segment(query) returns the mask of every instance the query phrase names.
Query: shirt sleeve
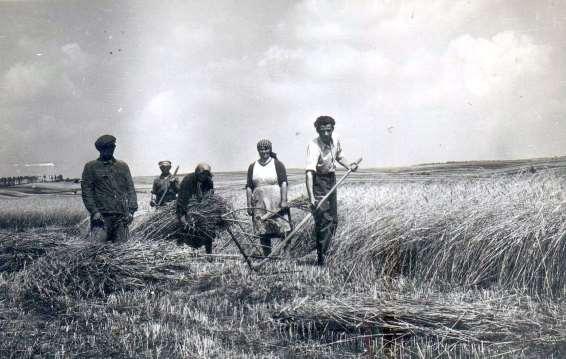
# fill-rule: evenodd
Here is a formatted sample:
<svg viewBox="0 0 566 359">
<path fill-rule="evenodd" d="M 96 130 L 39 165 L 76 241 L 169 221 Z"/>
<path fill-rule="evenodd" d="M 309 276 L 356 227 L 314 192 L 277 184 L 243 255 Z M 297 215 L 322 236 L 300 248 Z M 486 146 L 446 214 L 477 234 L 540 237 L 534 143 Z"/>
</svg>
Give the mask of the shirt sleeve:
<svg viewBox="0 0 566 359">
<path fill-rule="evenodd" d="M 283 182 L 288 183 L 287 178 L 286 169 L 284 165 L 281 161 L 277 160 L 275 160 L 275 165 L 278 182 L 279 185 L 281 186 Z"/>
<path fill-rule="evenodd" d="M 247 179 L 246 188 L 254 189 L 253 180 L 253 173 L 254 163 L 250 164 L 250 165 L 248 168 L 247 175 Z"/>
<path fill-rule="evenodd" d="M 174 181 L 170 182 L 170 191 L 173 193 L 177 194 L 179 190 L 179 182 L 177 178 L 175 178 Z"/>
<path fill-rule="evenodd" d="M 186 176 L 182 181 L 180 185 L 177 199 L 176 208 L 177 217 L 179 218 L 186 214 L 186 207 L 192 192 L 190 188 L 190 182 Z"/>
<path fill-rule="evenodd" d="M 157 178 L 154 178 L 153 184 L 152 188 L 151 193 L 156 195 L 158 191 L 158 182 L 157 184 L 158 180 Z"/>
<path fill-rule="evenodd" d="M 336 141 L 336 157 L 335 155 L 336 160 L 341 162 L 344 157 L 343 156 L 342 151 L 342 147 L 341 142 L 339 138 L 337 138 Z"/>
<path fill-rule="evenodd" d="M 306 157 L 306 166 L 305 170 L 308 171 L 316 171 L 319 158 L 320 152 L 315 143 L 313 142 L 309 142 L 307 146 Z"/>
<path fill-rule="evenodd" d="M 82 196 L 83 202 L 88 212 L 92 215 L 98 212 L 94 198 L 94 177 L 91 169 L 88 164 L 84 167 L 82 175 L 81 184 Z"/>
<path fill-rule="evenodd" d="M 214 185 L 213 180 L 209 179 L 211 180 L 206 181 L 204 184 L 203 188 L 204 192 L 211 194 L 214 194 Z"/>
<path fill-rule="evenodd" d="M 134 213 L 138 209 L 137 198 L 133 181 L 129 168 L 126 164 L 126 170 L 127 188 L 128 210 L 130 213 Z"/>
</svg>

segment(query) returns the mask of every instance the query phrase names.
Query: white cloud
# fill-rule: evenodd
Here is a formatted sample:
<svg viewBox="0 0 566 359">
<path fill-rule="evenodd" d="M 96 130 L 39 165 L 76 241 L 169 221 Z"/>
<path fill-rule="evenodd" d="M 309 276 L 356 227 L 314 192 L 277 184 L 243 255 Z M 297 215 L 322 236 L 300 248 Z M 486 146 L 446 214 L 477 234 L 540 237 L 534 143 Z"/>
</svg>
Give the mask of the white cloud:
<svg viewBox="0 0 566 359">
<path fill-rule="evenodd" d="M 76 43 L 69 43 L 60 47 L 64 55 L 63 62 L 66 66 L 78 71 L 82 71 L 86 69 L 90 65 L 91 61 L 90 56 L 82 50 L 80 46 Z"/>
<path fill-rule="evenodd" d="M 34 97 L 46 90 L 54 77 L 54 70 L 48 66 L 35 63 L 17 63 L 8 69 L 4 75 L 2 84 L 5 92 L 10 99 L 19 100 Z"/>
<path fill-rule="evenodd" d="M 451 42 L 445 61 L 446 67 L 450 68 L 454 62 L 461 70 L 461 76 L 469 93 L 477 96 L 483 96 L 496 95 L 511 88 L 518 79 L 533 75 L 542 74 L 549 63 L 549 46 L 533 44 L 533 39 L 525 35 L 518 35 L 511 31 L 505 31 L 497 34 L 490 39 L 474 38 L 468 35 L 460 37 Z"/>
<path fill-rule="evenodd" d="M 72 78 L 81 74 L 92 62 L 90 56 L 82 50 L 78 43 L 69 43 L 60 47 L 59 51 L 51 49 L 47 52 L 51 55 L 28 61 L 18 62 L 11 65 L 5 72 L 0 81 L 0 86 L 4 91 L 6 95 L 2 100 L 6 103 L 14 102 L 19 103 L 37 101 L 38 98 L 56 99 L 69 99 L 80 96 L 80 90 L 75 84 Z M 23 48 L 34 48 L 34 41 L 24 36 L 19 42 L 19 46 Z"/>
</svg>

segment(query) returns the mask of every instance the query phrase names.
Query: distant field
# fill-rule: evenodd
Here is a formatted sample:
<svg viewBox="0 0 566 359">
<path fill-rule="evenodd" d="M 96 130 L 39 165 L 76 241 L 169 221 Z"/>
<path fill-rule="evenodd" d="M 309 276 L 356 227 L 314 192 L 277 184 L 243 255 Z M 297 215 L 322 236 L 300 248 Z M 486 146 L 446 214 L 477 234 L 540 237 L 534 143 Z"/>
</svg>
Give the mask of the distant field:
<svg viewBox="0 0 566 359">
<path fill-rule="evenodd" d="M 88 242 L 72 226 L 85 214 L 79 195 L 31 194 L 0 201 L 0 218 L 8 218 L 0 235 L 0 357 L 11 357 L 222 358 L 341 358 L 364 357 L 416 358 L 500 358 L 560 358 L 566 356 L 566 211 L 565 178 L 562 169 L 542 164 L 531 171 L 530 165 L 492 169 L 427 169 L 364 171 L 355 174 L 339 191 L 339 225 L 326 268 L 316 267 L 310 223 L 295 247 L 279 259 L 267 264 L 260 273 L 250 273 L 227 234 L 222 232 L 215 244 L 214 252 L 217 256 L 210 262 L 201 256 L 202 252 L 163 241 L 147 242 L 135 238 L 121 247 L 98 246 Z M 245 207 L 244 173 L 215 174 L 218 191 L 236 209 Z M 257 239 L 250 236 L 253 230 L 245 211 L 236 211 L 233 231 L 249 255 L 256 252 Z M 148 177 L 136 179 L 140 209 L 134 225 L 144 222 L 149 212 Z M 304 195 L 303 171 L 290 171 L 290 199 Z M 293 208 L 293 219 L 296 224 L 307 212 Z"/>
</svg>

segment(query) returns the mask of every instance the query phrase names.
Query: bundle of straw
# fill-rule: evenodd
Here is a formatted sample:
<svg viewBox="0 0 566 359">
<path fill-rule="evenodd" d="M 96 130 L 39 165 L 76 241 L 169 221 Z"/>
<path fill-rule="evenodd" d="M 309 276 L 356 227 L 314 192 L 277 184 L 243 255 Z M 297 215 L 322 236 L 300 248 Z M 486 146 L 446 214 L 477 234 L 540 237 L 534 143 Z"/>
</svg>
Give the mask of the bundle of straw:
<svg viewBox="0 0 566 359">
<path fill-rule="evenodd" d="M 564 200 L 564 176 L 558 171 L 541 171 L 535 174 L 488 178 L 475 180 L 457 179 L 426 183 L 391 183 L 378 186 L 368 185 L 351 185 L 345 188 L 340 198 L 339 224 L 327 263 L 348 273 L 375 271 L 384 276 L 405 276 L 433 286 L 461 286 L 467 288 L 488 288 L 495 286 L 508 289 L 523 288 L 533 295 L 563 296 L 566 290 L 566 207 Z"/>
<path fill-rule="evenodd" d="M 189 202 L 187 209 L 187 215 L 189 222 L 189 228 L 183 228 L 177 219 L 175 203 L 171 203 L 159 208 L 148 216 L 141 224 L 132 230 L 132 234 L 139 238 L 150 240 L 182 239 L 190 243 L 200 243 L 203 239 L 215 238 L 215 233 L 229 224 L 224 217 L 229 211 L 229 207 L 226 201 L 222 197 L 215 195 L 206 195 L 200 202 L 196 201 Z"/>
<path fill-rule="evenodd" d="M 152 283 L 183 279 L 191 269 L 183 251 L 172 250 L 162 244 L 134 241 L 133 240 L 120 245 L 79 242 L 74 242 L 64 249 L 53 251 L 51 255 L 39 259 L 24 271 L 20 272 L 17 279 L 21 284 L 20 293 L 24 298 L 37 304 L 49 304 L 56 303 L 63 297 L 78 298 L 101 298 L 116 291 L 140 289 Z"/>
<path fill-rule="evenodd" d="M 294 208 L 296 208 L 305 211 L 310 211 L 310 202 L 307 196 L 303 194 L 289 201 L 288 202 L 289 207 Z"/>
<path fill-rule="evenodd" d="M 317 301 L 304 299 L 297 300 L 275 315 L 275 319 L 287 326 L 310 327 L 315 337 L 327 330 L 354 333 L 400 335 L 422 335 L 460 342 L 507 343 L 529 340 L 530 344 L 538 344 L 564 338 L 564 328 L 558 328 L 558 322 L 548 308 L 539 308 L 526 297 L 515 298 L 511 304 L 501 298 L 497 301 L 451 302 L 444 296 L 434 296 L 426 298 L 416 298 L 406 295 L 383 292 L 371 298 L 356 296 L 341 298 L 335 298 Z"/>
<path fill-rule="evenodd" d="M 5 272 L 10 273 L 19 271 L 32 263 L 40 257 L 44 256 L 48 251 L 65 246 L 66 237 L 64 234 L 50 233 L 44 233 L 42 234 L 30 232 L 25 235 L 5 234 L 0 234 L 0 272 Z"/>
</svg>

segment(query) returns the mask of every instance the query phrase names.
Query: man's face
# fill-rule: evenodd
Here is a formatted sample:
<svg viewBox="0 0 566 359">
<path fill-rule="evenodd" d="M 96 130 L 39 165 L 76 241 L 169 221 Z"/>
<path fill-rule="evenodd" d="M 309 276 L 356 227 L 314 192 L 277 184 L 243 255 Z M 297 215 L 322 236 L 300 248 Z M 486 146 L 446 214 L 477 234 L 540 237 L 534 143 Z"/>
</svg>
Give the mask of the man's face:
<svg viewBox="0 0 566 359">
<path fill-rule="evenodd" d="M 209 171 L 205 170 L 203 171 L 201 171 L 196 174 L 197 180 L 200 182 L 204 182 L 211 177 L 211 173 Z"/>
<path fill-rule="evenodd" d="M 105 160 L 110 160 L 113 156 L 113 154 L 115 150 L 115 145 L 110 145 L 112 146 L 106 146 L 102 148 L 99 150 L 101 159 L 107 161 Z"/>
<path fill-rule="evenodd" d="M 334 130 L 334 126 L 331 124 L 325 124 L 327 125 L 322 125 L 317 128 L 317 131 L 322 141 L 327 144 L 331 142 L 333 130 Z"/>
<path fill-rule="evenodd" d="M 160 165 L 159 167 L 162 173 L 165 174 L 169 173 L 170 169 L 171 169 L 171 165 Z"/>
</svg>

